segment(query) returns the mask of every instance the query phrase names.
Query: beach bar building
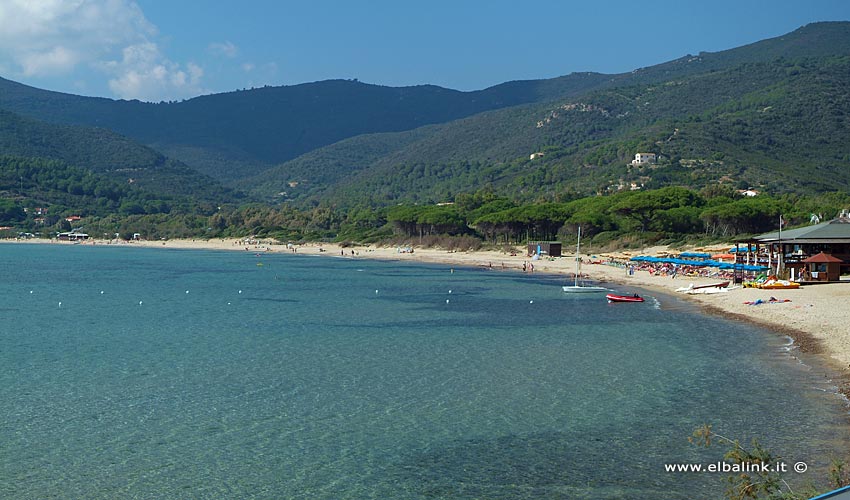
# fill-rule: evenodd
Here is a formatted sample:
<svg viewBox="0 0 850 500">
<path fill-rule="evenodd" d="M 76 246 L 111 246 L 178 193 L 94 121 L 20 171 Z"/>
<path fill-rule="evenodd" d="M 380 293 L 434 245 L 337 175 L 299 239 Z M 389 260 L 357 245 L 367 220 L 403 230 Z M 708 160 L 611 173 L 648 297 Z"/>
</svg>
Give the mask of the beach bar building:
<svg viewBox="0 0 850 500">
<path fill-rule="evenodd" d="M 737 253 L 736 263 L 762 265 L 769 267 L 773 273 L 793 280 L 818 282 L 831 281 L 839 281 L 841 275 L 850 274 L 850 214 L 846 210 L 833 220 L 804 227 L 767 233 L 737 242 L 745 244 Z"/>
</svg>

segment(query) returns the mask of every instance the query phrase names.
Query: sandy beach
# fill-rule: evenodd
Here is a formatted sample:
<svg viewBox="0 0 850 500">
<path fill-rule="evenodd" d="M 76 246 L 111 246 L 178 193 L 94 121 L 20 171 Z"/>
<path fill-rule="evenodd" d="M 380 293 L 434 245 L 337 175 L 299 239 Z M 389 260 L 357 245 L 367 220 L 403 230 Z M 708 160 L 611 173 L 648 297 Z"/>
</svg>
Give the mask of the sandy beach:
<svg viewBox="0 0 850 500">
<path fill-rule="evenodd" d="M 709 313 L 722 315 L 735 320 L 757 323 L 777 333 L 792 337 L 802 352 L 822 357 L 831 368 L 850 377 L 850 323 L 846 312 L 850 301 L 850 283 L 821 284 L 786 290 L 763 290 L 752 288 L 736 288 L 724 293 L 693 295 L 675 292 L 679 288 L 686 287 L 692 283 L 696 286 L 718 282 L 717 278 L 655 276 L 639 270 L 630 276 L 626 269 L 605 264 L 593 264 L 587 262 L 607 260 L 607 253 L 593 256 L 583 255 L 582 275 L 594 281 L 615 284 L 619 290 L 631 286 L 691 300 L 703 307 Z M 531 261 L 524 253 L 510 254 L 492 250 L 468 252 L 451 252 L 443 250 L 415 248 L 413 253 L 405 253 L 394 247 L 359 246 L 343 248 L 337 245 L 315 243 L 290 247 L 259 242 L 245 242 L 233 239 L 221 239 L 118 242 L 90 241 L 81 244 L 88 245 L 112 244 L 140 247 L 220 250 L 247 252 L 266 252 L 366 259 L 437 263 L 449 265 L 483 268 L 497 272 L 523 272 L 523 263 L 533 264 L 533 272 L 556 274 L 572 277 L 575 264 L 572 253 L 567 250 L 564 257 Z M 782 302 L 749 305 L 745 302 L 767 301 L 772 297 Z M 633 254 L 651 254 L 664 249 L 654 248 Z M 526 272 L 531 272 L 531 265 L 526 265 Z M 848 387 L 842 387 L 843 392 L 848 393 Z"/>
</svg>

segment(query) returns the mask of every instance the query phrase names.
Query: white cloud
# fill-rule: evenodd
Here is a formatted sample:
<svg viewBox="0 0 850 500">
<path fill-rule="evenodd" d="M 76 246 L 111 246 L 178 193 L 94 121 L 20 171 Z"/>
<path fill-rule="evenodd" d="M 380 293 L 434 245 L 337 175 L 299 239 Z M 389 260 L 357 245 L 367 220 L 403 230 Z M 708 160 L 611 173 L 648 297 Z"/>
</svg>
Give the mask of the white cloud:
<svg viewBox="0 0 850 500">
<path fill-rule="evenodd" d="M 2 0 L 0 7 L 0 56 L 18 66 L 19 70 L 25 75 L 42 75 L 68 71 L 81 62 L 88 62 L 102 56 L 115 48 L 156 34 L 156 30 L 146 19 L 136 4 L 125 0 Z"/>
<path fill-rule="evenodd" d="M 158 31 L 146 18 L 136 3 L 130 0 L 0 0 L 0 67 L 10 72 L 12 77 L 47 77 L 69 74 L 79 68 L 91 68 L 109 80 L 109 87 L 118 97 L 130 99 L 160 100 L 195 95 L 203 91 L 200 82 L 204 70 L 192 63 L 183 65 L 170 61 L 161 51 L 156 42 Z"/>
<path fill-rule="evenodd" d="M 17 61 L 25 76 L 36 76 L 48 74 L 65 73 L 71 70 L 80 60 L 80 55 L 72 49 L 61 46 L 55 46 L 46 51 L 38 52 L 26 52 L 19 55 Z"/>
<path fill-rule="evenodd" d="M 156 44 L 149 42 L 124 47 L 122 61 L 109 61 L 103 66 L 116 76 L 107 82 L 113 93 L 123 98 L 153 101 L 169 98 L 193 96 L 204 92 L 201 83 L 203 68 L 190 62 L 185 69 L 163 57 Z"/>
<path fill-rule="evenodd" d="M 208 49 L 210 53 L 217 56 L 229 58 L 233 58 L 237 56 L 239 51 L 237 47 L 233 43 L 229 41 L 223 42 L 214 42 L 209 44 Z"/>
</svg>

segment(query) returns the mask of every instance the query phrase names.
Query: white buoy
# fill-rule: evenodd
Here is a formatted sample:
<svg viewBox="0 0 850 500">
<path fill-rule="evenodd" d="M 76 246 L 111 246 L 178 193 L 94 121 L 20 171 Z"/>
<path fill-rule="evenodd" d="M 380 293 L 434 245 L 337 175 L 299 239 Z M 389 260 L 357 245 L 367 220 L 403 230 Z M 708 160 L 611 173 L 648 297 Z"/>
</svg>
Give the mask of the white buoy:
<svg viewBox="0 0 850 500">
<path fill-rule="evenodd" d="M 375 292 L 375 294 L 378 294 L 379 292 L 380 291 L 376 289 Z"/>
<path fill-rule="evenodd" d="M 242 290 L 239 290 L 238 293 L 241 294 L 242 294 Z"/>
<path fill-rule="evenodd" d="M 528 303 L 533 304 L 534 301 L 532 300 Z"/>
<path fill-rule="evenodd" d="M 231 302 L 227 302 L 227 305 L 231 305 Z"/>
<path fill-rule="evenodd" d="M 33 290 L 29 290 L 31 291 L 28 293 L 33 294 Z"/>
<path fill-rule="evenodd" d="M 58 303 L 58 307 L 61 307 L 62 306 L 62 302 L 61 301 Z"/>
<path fill-rule="evenodd" d="M 448 293 L 451 294 L 452 292 L 452 290 L 448 290 Z"/>
<path fill-rule="evenodd" d="M 188 294 L 189 294 L 189 290 L 186 290 L 185 293 Z"/>
<path fill-rule="evenodd" d="M 101 289 L 100 294 L 104 294 L 104 291 L 102 290 Z"/>
<path fill-rule="evenodd" d="M 139 302 L 140 307 L 143 303 L 143 301 L 139 301 Z"/>
<path fill-rule="evenodd" d="M 446 299 L 446 300 L 447 305 L 450 301 L 449 299 Z"/>
</svg>

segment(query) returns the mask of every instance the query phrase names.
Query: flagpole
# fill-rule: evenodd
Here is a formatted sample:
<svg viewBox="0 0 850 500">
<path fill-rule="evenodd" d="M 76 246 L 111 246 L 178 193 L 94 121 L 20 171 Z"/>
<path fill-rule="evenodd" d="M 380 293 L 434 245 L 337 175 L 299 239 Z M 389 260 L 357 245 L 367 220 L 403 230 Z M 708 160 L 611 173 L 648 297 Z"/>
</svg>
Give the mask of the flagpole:
<svg viewBox="0 0 850 500">
<path fill-rule="evenodd" d="M 782 229 L 783 221 L 782 215 L 780 213 L 779 220 L 779 231 L 778 236 L 779 248 L 779 252 L 777 258 L 777 273 L 776 271 L 777 278 L 781 277 L 781 269 L 783 252 L 782 250 L 781 233 Z"/>
</svg>

